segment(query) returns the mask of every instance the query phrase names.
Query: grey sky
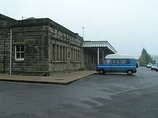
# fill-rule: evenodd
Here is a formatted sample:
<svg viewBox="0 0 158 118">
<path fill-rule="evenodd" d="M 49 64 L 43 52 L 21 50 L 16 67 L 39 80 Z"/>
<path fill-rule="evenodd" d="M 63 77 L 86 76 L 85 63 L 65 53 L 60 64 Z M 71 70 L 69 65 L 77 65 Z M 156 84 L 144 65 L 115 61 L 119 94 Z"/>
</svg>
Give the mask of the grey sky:
<svg viewBox="0 0 158 118">
<path fill-rule="evenodd" d="M 9 16 L 18 20 L 22 19 L 22 16 L 26 18 L 32 17 L 39 18 L 47 18 L 47 17 L 60 24 L 74 32 L 79 33 L 80 36 L 82 36 L 82 27 L 85 27 L 84 34 L 86 40 L 105 40 L 109 41 L 112 46 L 120 53 L 127 54 L 131 54 L 136 56 L 140 55 L 144 46 L 149 54 L 154 55 L 158 55 L 157 49 L 158 39 L 157 41 L 158 35 L 158 0 L 94 0 L 36 0 L 0 0 L 0 13 Z"/>
</svg>

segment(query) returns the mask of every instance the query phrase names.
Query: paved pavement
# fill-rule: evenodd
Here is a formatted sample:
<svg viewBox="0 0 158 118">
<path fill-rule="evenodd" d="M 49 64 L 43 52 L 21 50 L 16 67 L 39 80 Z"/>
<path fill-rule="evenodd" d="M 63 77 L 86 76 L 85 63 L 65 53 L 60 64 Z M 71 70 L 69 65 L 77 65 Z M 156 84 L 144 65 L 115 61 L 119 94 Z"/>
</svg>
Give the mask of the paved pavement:
<svg viewBox="0 0 158 118">
<path fill-rule="evenodd" d="M 78 80 L 87 76 L 88 76 L 92 75 L 96 73 L 96 71 L 79 71 L 75 72 L 70 72 L 58 74 L 51 76 L 43 77 L 45 76 L 28 76 L 14 75 L 4 74 L 0 74 L 0 81 L 5 81 L 20 82 L 35 83 L 56 84 L 68 84 Z"/>
</svg>

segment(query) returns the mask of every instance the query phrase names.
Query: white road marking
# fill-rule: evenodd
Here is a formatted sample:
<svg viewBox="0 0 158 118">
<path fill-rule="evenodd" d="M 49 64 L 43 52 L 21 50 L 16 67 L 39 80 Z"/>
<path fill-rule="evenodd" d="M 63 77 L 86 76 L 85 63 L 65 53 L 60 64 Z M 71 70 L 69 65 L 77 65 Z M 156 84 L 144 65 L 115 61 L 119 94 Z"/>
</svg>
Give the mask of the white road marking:
<svg viewBox="0 0 158 118">
<path fill-rule="evenodd" d="M 136 74 L 138 77 L 141 83 L 144 83 L 137 73 Z"/>
</svg>

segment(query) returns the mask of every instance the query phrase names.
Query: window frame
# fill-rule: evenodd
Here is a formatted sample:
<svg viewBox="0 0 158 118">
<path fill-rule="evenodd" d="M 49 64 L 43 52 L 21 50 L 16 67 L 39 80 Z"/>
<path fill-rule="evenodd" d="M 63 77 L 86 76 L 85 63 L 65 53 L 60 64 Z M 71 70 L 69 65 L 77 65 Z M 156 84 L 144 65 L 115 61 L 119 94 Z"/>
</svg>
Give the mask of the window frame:
<svg viewBox="0 0 158 118">
<path fill-rule="evenodd" d="M 15 45 L 15 60 L 18 61 L 24 61 L 25 55 L 25 49 L 23 48 L 25 48 L 24 44 L 19 44 Z M 20 46 L 18 51 L 17 47 L 18 49 L 18 47 L 16 46 Z M 18 59 L 18 53 L 20 57 Z M 23 57 L 22 55 L 23 53 Z M 23 47 L 22 48 L 22 46 L 23 46 Z M 22 49 L 23 49 L 23 50 L 22 51 Z"/>
</svg>

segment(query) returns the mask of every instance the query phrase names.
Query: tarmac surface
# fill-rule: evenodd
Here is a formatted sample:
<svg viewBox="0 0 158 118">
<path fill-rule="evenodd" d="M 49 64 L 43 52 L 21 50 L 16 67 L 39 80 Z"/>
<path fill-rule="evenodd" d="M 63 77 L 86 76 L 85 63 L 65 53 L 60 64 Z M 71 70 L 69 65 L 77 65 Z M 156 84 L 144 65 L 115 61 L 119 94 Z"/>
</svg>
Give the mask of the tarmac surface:
<svg viewBox="0 0 158 118">
<path fill-rule="evenodd" d="M 62 73 L 51 76 L 30 76 L 14 75 L 4 74 L 0 74 L 0 81 L 4 81 L 19 82 L 34 83 L 52 84 L 69 84 L 82 78 L 98 73 L 95 71 L 91 71 L 87 70 L 89 71 L 82 71 L 72 72 Z"/>
</svg>

